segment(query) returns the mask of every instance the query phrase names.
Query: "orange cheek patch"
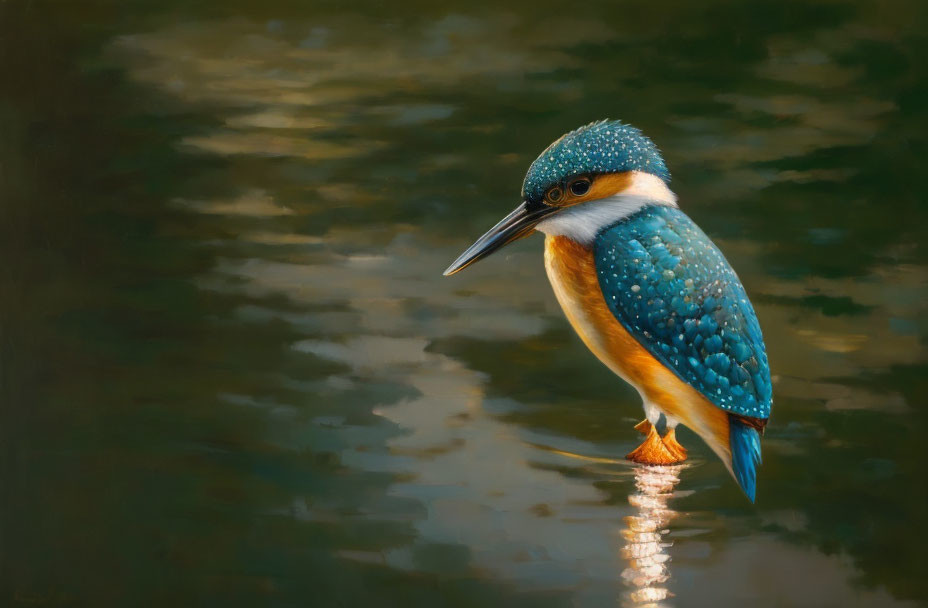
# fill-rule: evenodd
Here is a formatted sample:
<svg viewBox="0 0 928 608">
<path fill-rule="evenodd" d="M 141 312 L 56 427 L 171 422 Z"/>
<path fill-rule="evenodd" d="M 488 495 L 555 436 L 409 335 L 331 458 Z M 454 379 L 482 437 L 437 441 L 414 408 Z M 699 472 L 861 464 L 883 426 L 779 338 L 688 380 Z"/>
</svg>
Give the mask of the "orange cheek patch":
<svg viewBox="0 0 928 608">
<path fill-rule="evenodd" d="M 574 196 L 569 193 L 569 186 L 563 196 L 562 200 L 558 202 L 556 206 L 561 207 L 567 207 L 590 201 L 609 197 L 628 188 L 631 184 L 633 177 L 631 172 L 622 172 L 624 173 L 606 174 L 597 176 L 593 179 L 590 190 L 585 194 L 581 196 Z"/>
</svg>

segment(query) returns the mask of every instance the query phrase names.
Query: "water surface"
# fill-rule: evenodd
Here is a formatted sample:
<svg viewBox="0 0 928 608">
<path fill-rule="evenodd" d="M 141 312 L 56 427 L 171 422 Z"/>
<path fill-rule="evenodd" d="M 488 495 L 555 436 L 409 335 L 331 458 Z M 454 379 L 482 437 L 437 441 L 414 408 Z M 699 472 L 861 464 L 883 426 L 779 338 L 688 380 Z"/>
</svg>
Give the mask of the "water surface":
<svg viewBox="0 0 928 608">
<path fill-rule="evenodd" d="M 925 14 L 918 2 L 895 2 L 871 8 L 838 3 L 728 2 L 586 7 L 565 18 L 562 5 L 340 5 L 269 0 L 261 3 L 5 3 L 2 7 L 0 138 L 3 492 L 0 581 L 10 605 L 535 606 L 911 606 L 926 602 L 926 449 L 928 218 L 923 163 L 926 131 Z M 685 466 L 651 470 L 621 460 L 638 443 L 639 397 L 591 356 L 565 322 L 543 274 L 540 237 L 526 240 L 450 279 L 440 273 L 473 239 L 517 204 L 523 172 L 541 149 L 568 129 L 608 116 L 640 126 L 662 148 L 683 208 L 720 244 L 750 292 L 764 329 L 774 380 L 774 414 L 766 434 L 757 505 L 748 504 L 721 464 L 691 432 L 679 433 L 692 458 Z"/>
</svg>

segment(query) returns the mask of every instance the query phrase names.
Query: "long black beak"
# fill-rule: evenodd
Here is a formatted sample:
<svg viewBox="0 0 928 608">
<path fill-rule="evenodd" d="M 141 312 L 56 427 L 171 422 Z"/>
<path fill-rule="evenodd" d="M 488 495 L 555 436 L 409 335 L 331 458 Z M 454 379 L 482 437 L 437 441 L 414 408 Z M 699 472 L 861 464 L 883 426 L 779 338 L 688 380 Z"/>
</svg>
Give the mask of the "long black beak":
<svg viewBox="0 0 928 608">
<path fill-rule="evenodd" d="M 533 231 L 536 225 L 549 215 L 556 212 L 559 208 L 546 205 L 530 206 L 527 202 L 523 202 L 512 212 L 495 225 L 459 256 L 444 272 L 444 276 L 449 276 L 486 257 L 504 246 L 529 234 Z"/>
</svg>

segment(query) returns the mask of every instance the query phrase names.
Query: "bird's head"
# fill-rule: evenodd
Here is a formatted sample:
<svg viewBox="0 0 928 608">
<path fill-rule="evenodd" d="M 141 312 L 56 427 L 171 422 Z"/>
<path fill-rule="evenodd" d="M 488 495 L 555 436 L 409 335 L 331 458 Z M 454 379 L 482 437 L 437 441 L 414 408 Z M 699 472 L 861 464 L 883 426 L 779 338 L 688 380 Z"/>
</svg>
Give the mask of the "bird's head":
<svg viewBox="0 0 928 608">
<path fill-rule="evenodd" d="M 561 234 L 588 243 L 594 239 L 599 230 L 629 215 L 646 204 L 675 204 L 675 197 L 668 187 L 670 175 L 656 146 L 636 128 L 617 121 L 604 120 L 587 125 L 564 135 L 549 146 L 530 166 L 523 183 L 522 194 L 523 202 L 460 255 L 443 274 L 451 275 L 536 230 L 551 234 Z"/>
</svg>

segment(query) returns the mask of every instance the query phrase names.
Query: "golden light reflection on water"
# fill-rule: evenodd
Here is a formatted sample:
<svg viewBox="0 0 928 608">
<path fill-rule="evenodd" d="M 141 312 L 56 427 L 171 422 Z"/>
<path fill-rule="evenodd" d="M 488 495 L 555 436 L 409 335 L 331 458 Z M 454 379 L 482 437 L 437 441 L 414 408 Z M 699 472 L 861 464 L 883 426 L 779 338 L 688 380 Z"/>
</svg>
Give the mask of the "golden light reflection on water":
<svg viewBox="0 0 928 608">
<path fill-rule="evenodd" d="M 625 542 L 622 549 L 622 557 L 628 563 L 622 574 L 623 580 L 631 590 L 626 598 L 625 605 L 654 607 L 665 606 L 663 602 L 672 595 L 664 584 L 670 579 L 670 556 L 667 550 L 673 544 L 663 540 L 668 531 L 667 525 L 677 514 L 668 505 L 674 489 L 680 480 L 679 473 L 685 466 L 656 466 L 638 465 L 635 469 L 635 492 L 628 497 L 629 502 L 637 511 L 625 518 L 626 527 L 622 532 Z"/>
</svg>

